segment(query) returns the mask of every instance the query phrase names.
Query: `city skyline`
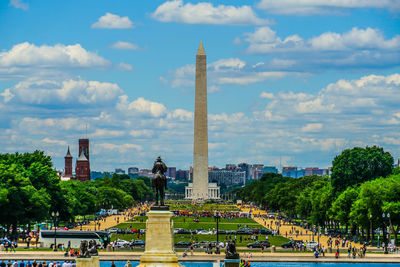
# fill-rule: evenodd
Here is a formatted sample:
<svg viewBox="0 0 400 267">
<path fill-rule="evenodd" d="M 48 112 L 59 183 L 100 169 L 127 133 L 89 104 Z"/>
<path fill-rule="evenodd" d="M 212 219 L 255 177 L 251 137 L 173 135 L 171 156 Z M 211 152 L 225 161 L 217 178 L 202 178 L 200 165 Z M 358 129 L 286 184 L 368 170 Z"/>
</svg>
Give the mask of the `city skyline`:
<svg viewBox="0 0 400 267">
<path fill-rule="evenodd" d="M 159 154 L 168 165 L 189 169 L 193 158 L 194 71 L 196 47 L 202 39 L 208 58 L 208 92 L 209 166 L 223 166 L 229 162 L 237 163 L 246 162 L 275 166 L 282 165 L 329 167 L 334 157 L 347 147 L 380 145 L 396 159 L 400 157 L 400 65 L 400 5 L 398 1 L 369 1 L 356 4 L 337 1 L 322 4 L 318 1 L 221 1 L 214 3 L 203 1 L 121 1 L 116 4 L 106 1 L 67 2 L 13 0 L 0 2 L 0 35 L 7 37 L 0 40 L 0 153 L 29 152 L 38 149 L 51 156 L 57 169 L 64 169 L 64 157 L 69 145 L 75 161 L 78 156 L 77 139 L 88 137 L 91 143 L 91 170 L 106 171 L 121 167 L 126 169 L 133 164 L 150 168 Z"/>
</svg>

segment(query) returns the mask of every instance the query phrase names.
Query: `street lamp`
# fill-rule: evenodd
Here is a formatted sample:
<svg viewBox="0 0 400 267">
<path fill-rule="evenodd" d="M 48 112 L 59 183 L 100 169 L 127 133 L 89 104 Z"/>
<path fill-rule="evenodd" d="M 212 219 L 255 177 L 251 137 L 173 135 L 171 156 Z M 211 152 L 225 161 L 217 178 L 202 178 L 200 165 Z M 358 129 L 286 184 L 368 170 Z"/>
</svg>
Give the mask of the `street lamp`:
<svg viewBox="0 0 400 267">
<path fill-rule="evenodd" d="M 384 211 L 382 214 L 383 222 L 383 231 L 385 247 L 384 254 L 388 254 L 388 248 L 387 250 L 388 243 L 388 239 L 387 232 L 385 235 L 386 229 L 387 231 L 385 221 L 390 219 L 390 215 L 391 214 L 387 213 L 386 217 Z"/>
<path fill-rule="evenodd" d="M 219 226 L 220 212 L 218 211 L 214 211 L 214 217 L 216 221 L 217 225 L 217 244 L 219 244 L 219 232 L 218 234 L 219 230 Z"/>
<path fill-rule="evenodd" d="M 371 247 L 373 242 L 373 237 L 372 222 L 372 214 L 369 215 L 370 221 L 370 236 L 371 234 L 370 238 L 371 242 Z"/>
<path fill-rule="evenodd" d="M 59 216 L 59 212 L 58 211 L 56 212 L 53 211 L 51 214 L 51 215 L 53 219 L 54 225 L 53 223 L 54 227 L 54 251 L 57 251 L 56 234 L 57 228 L 57 221 Z"/>
</svg>

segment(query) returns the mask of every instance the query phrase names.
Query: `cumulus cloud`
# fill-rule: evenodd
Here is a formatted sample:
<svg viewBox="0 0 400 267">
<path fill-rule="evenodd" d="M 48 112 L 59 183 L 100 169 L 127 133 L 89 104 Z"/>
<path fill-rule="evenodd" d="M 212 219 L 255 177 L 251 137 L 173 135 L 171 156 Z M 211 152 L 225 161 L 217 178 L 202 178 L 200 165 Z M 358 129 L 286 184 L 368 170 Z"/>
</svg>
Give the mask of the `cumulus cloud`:
<svg viewBox="0 0 400 267">
<path fill-rule="evenodd" d="M 25 10 L 25 11 L 29 9 L 29 5 L 26 3 L 25 3 L 21 0 L 10 0 L 9 5 L 10 6 L 12 6 L 18 9 L 20 9 Z"/>
<path fill-rule="evenodd" d="M 267 64 L 270 69 L 278 70 L 314 72 L 318 70 L 344 68 L 390 68 L 396 66 L 400 55 L 400 35 L 396 35 L 390 38 L 385 38 L 383 32 L 378 29 L 368 28 L 362 29 L 355 27 L 346 32 L 341 33 L 331 32 L 326 32 L 308 39 L 303 38 L 297 34 L 281 37 L 273 30 L 267 26 L 256 28 L 254 32 L 248 32 L 243 34 L 243 39 L 248 45 L 244 52 L 251 54 L 281 54 L 281 57 L 274 58 Z"/>
<path fill-rule="evenodd" d="M 50 80 L 37 80 L 33 79 L 20 82 L 3 92 L 6 102 L 11 102 L 15 104 L 51 105 L 57 104 L 62 105 L 93 104 L 106 104 L 116 100 L 122 93 L 122 91 L 117 84 L 94 81 L 87 81 L 80 79 L 71 79 L 62 81 Z"/>
<path fill-rule="evenodd" d="M 127 143 L 123 144 L 102 143 L 96 145 L 107 150 L 116 150 L 121 153 L 126 153 L 134 150 L 135 151 L 141 151 L 142 149 L 143 148 L 139 145 Z"/>
<path fill-rule="evenodd" d="M 132 65 L 130 64 L 121 62 L 121 63 L 118 64 L 118 69 L 122 71 L 134 71 L 134 69 Z"/>
<path fill-rule="evenodd" d="M 317 132 L 321 130 L 323 126 L 323 124 L 319 123 L 310 123 L 301 128 L 301 131 L 306 132 Z"/>
<path fill-rule="evenodd" d="M 138 113 L 142 114 L 146 114 L 155 117 L 160 117 L 166 115 L 167 110 L 166 107 L 162 104 L 157 102 L 153 102 L 145 99 L 143 97 L 139 97 L 139 98 L 131 102 L 129 102 L 127 97 L 128 96 L 124 95 L 120 97 L 120 101 L 117 106 L 118 110 L 130 112 L 133 114 Z"/>
<path fill-rule="evenodd" d="M 110 48 L 122 50 L 138 50 L 139 48 L 140 47 L 136 44 L 128 42 L 120 41 L 118 41 L 110 46 Z"/>
<path fill-rule="evenodd" d="M 378 29 L 373 29 L 368 27 L 365 29 L 353 28 L 349 31 L 342 34 L 338 33 L 328 32 L 306 40 L 297 35 L 291 35 L 283 39 L 277 36 L 276 32 L 267 26 L 258 28 L 253 32 L 243 34 L 246 36 L 245 41 L 249 43 L 247 50 L 248 53 L 270 53 L 292 51 L 326 51 L 364 49 L 400 50 L 400 35 L 397 35 L 390 39 L 385 39 L 382 32 Z"/>
<path fill-rule="evenodd" d="M 93 24 L 92 24 L 91 28 L 114 29 L 127 29 L 132 28 L 134 27 L 132 21 L 127 16 L 123 17 L 110 13 L 107 12 L 106 14 L 98 19 L 98 21 Z"/>
<path fill-rule="evenodd" d="M 0 79 L 7 79 L 20 78 L 26 76 L 49 76 L 49 74 L 58 74 L 52 76 L 62 76 L 64 75 L 59 73 L 68 69 L 80 69 L 84 68 L 88 69 L 95 68 L 103 68 L 111 65 L 111 62 L 93 52 L 88 51 L 79 44 L 69 45 L 57 44 L 53 46 L 45 45 L 37 46 L 28 42 L 24 42 L 13 46 L 10 50 L 6 51 L 0 52 Z"/>
<path fill-rule="evenodd" d="M 249 65 L 244 61 L 238 58 L 225 58 L 209 63 L 207 66 L 207 72 L 209 84 L 208 89 L 210 93 L 216 92 L 222 89 L 220 85 L 229 84 L 246 85 L 261 82 L 268 80 L 274 80 L 282 78 L 289 75 L 300 75 L 301 73 L 292 71 L 288 72 L 282 71 L 265 71 L 263 67 L 264 63 L 258 63 L 254 65 Z M 188 64 L 173 71 L 168 75 L 161 78 L 165 83 L 169 83 L 171 87 L 175 88 L 178 87 L 194 87 L 195 65 L 193 64 Z"/>
<path fill-rule="evenodd" d="M 369 8 L 386 9 L 393 12 L 400 10 L 400 2 L 397 0 L 371 0 L 359 1 L 337 0 L 328 1 L 320 0 L 282 0 L 278 1 L 270 0 L 262 0 L 257 4 L 257 8 L 267 11 L 269 13 L 281 14 L 294 15 L 305 15 L 322 14 L 338 12 L 344 10 L 360 8 Z"/>
<path fill-rule="evenodd" d="M 212 3 L 204 2 L 200 2 L 196 4 L 188 3 L 184 4 L 183 0 L 175 0 L 171 1 L 168 1 L 160 5 L 151 16 L 155 19 L 162 22 L 174 22 L 190 24 L 207 24 L 242 25 L 262 25 L 269 24 L 270 20 L 259 18 L 250 6 L 241 6 L 239 7 L 223 5 L 214 6 Z"/>
</svg>

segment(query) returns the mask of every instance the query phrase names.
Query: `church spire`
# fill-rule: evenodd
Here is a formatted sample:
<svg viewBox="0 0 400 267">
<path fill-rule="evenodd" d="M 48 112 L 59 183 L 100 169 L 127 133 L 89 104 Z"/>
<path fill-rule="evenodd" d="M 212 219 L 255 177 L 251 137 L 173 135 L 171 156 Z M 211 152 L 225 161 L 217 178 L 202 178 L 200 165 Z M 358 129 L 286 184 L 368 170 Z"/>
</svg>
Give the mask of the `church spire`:
<svg viewBox="0 0 400 267">
<path fill-rule="evenodd" d="M 71 155 L 69 146 L 68 145 L 68 150 L 66 156 L 64 157 L 71 157 L 72 159 L 72 155 Z"/>
</svg>

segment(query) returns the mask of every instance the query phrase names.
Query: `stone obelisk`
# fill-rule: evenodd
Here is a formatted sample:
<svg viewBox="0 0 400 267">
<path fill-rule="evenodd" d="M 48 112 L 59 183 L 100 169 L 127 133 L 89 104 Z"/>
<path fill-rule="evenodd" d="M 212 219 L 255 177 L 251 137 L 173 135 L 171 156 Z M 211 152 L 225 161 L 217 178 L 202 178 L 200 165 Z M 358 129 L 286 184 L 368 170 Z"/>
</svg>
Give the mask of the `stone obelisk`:
<svg viewBox="0 0 400 267">
<path fill-rule="evenodd" d="M 206 57 L 205 50 L 201 41 L 196 56 L 196 65 L 195 88 L 195 104 L 194 127 L 194 142 L 193 175 L 193 193 L 192 200 L 205 200 L 209 199 L 208 192 L 208 137 L 207 114 L 207 80 Z"/>
</svg>

